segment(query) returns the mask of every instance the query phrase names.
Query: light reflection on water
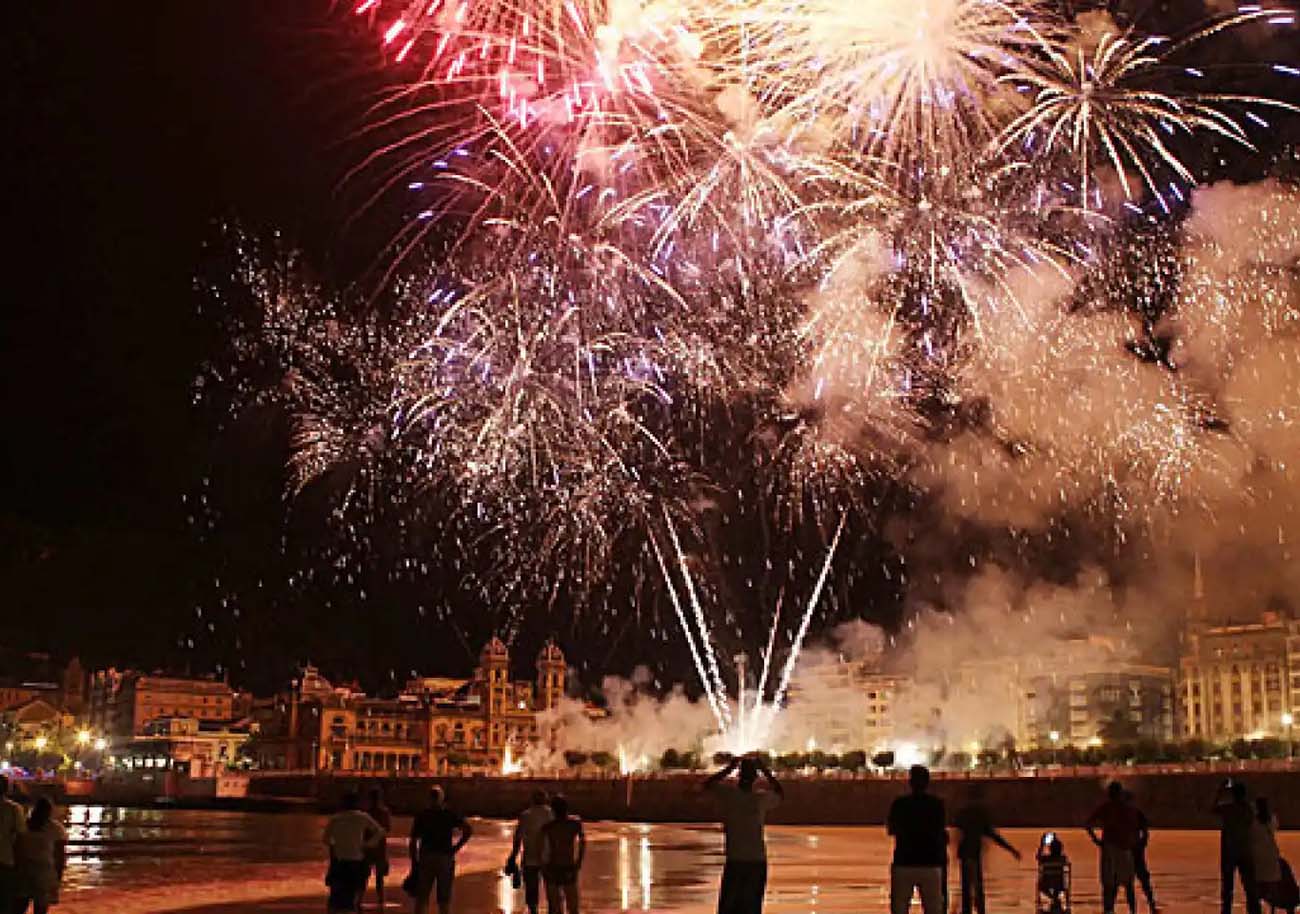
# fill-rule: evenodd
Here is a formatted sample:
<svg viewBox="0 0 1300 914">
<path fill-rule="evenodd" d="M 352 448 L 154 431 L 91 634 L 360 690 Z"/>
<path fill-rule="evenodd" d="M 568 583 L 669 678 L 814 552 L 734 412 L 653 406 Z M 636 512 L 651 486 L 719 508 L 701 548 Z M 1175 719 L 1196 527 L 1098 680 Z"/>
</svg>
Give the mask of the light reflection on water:
<svg viewBox="0 0 1300 914">
<path fill-rule="evenodd" d="M 222 902 L 239 903 L 228 910 L 259 911 L 259 901 L 279 897 L 319 897 L 324 866 L 321 833 L 325 819 L 320 815 L 126 809 L 74 805 L 69 811 L 69 863 L 61 914 L 113 911 L 123 914 L 148 914 Z M 721 865 L 721 838 L 716 827 L 591 823 L 588 861 L 581 878 L 585 909 L 596 911 L 658 911 L 702 914 L 714 910 Z M 773 914 L 830 914 L 886 911 L 889 843 L 881 828 L 770 828 L 771 869 L 767 910 Z M 1217 911 L 1217 834 L 1156 831 L 1150 860 L 1162 905 L 1183 914 Z M 482 822 L 461 861 L 461 872 L 481 871 L 458 888 L 458 910 L 524 914 L 523 896 L 498 871 L 509 849 L 510 823 Z M 1008 829 L 1007 836 L 1026 856 L 1022 864 L 996 849 L 989 850 L 987 882 L 991 911 L 1032 911 L 1034 876 L 1032 854 L 1039 832 Z M 1099 910 L 1095 855 L 1083 833 L 1066 831 L 1063 836 L 1075 866 L 1076 911 Z M 407 819 L 398 819 L 390 843 L 394 886 L 404 875 Z M 1283 854 L 1300 860 L 1300 834 L 1282 834 Z"/>
</svg>

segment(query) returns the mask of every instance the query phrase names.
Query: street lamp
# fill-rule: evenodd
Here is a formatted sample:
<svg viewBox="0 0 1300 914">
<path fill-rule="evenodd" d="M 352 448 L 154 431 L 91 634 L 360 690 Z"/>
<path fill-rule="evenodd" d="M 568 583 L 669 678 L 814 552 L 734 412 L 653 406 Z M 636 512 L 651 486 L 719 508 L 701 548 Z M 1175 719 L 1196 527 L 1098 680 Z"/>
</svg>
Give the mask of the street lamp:
<svg viewBox="0 0 1300 914">
<path fill-rule="evenodd" d="M 90 742 L 91 734 L 89 730 L 85 729 L 80 729 L 77 734 L 77 741 L 79 745 L 84 746 Z"/>
<path fill-rule="evenodd" d="M 102 737 L 95 739 L 94 746 L 95 750 L 102 753 L 107 747 L 108 744 L 106 739 Z"/>
<path fill-rule="evenodd" d="M 1281 722 L 1286 729 L 1287 733 L 1288 761 L 1293 757 L 1293 726 L 1295 719 L 1292 712 L 1286 711 L 1281 716 Z"/>
<path fill-rule="evenodd" d="M 1052 744 L 1052 757 L 1053 765 L 1058 764 L 1058 746 L 1061 736 L 1060 732 L 1054 729 L 1049 732 L 1049 738 Z"/>
<path fill-rule="evenodd" d="M 34 740 L 34 745 L 37 751 L 44 751 L 44 750 L 48 744 L 48 739 L 43 734 Z"/>
</svg>

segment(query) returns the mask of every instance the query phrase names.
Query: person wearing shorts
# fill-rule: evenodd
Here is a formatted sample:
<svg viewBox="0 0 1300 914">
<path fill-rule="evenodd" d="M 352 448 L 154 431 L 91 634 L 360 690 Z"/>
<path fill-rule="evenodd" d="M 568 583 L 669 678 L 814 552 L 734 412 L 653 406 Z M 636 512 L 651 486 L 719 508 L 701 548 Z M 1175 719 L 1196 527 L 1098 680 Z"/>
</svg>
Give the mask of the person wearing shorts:
<svg viewBox="0 0 1300 914">
<path fill-rule="evenodd" d="M 455 868 L 455 856 L 472 837 L 472 828 L 461 815 L 447 808 L 442 788 L 436 786 L 432 789 L 429 807 L 417 815 L 412 824 L 408 848 L 414 874 L 415 895 L 414 914 L 427 914 L 431 897 L 435 899 L 439 914 L 450 914 Z"/>
<path fill-rule="evenodd" d="M 1141 831 L 1140 819 L 1134 804 L 1126 800 L 1123 785 L 1113 781 L 1107 788 L 1107 800 L 1094 811 L 1085 824 L 1088 835 L 1100 851 L 1099 870 L 1102 888 L 1103 914 L 1114 914 L 1119 891 L 1123 888 L 1130 914 L 1136 914 L 1135 871 L 1134 853 Z"/>
<path fill-rule="evenodd" d="M 546 792 L 540 789 L 533 792 L 531 805 L 520 813 L 515 829 L 511 853 L 507 862 L 507 872 L 519 868 L 524 888 L 526 906 L 530 914 L 539 914 L 542 858 L 542 831 L 554 818 Z"/>
<path fill-rule="evenodd" d="M 545 882 L 549 914 L 579 914 L 578 876 L 585 856 L 586 841 L 581 819 L 570 815 L 567 800 L 562 796 L 555 796 L 551 802 L 553 820 L 542 828 L 542 871 Z"/>
</svg>

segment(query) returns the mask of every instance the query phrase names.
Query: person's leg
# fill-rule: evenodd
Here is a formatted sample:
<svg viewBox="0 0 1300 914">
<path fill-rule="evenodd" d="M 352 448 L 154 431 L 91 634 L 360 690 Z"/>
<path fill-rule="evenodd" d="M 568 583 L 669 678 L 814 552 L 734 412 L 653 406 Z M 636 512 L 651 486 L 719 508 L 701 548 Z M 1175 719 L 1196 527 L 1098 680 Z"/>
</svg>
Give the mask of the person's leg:
<svg viewBox="0 0 1300 914">
<path fill-rule="evenodd" d="M 946 871 L 943 867 L 926 867 L 919 868 L 914 881 L 920 892 L 923 914 L 946 914 L 946 896 L 944 875 Z"/>
<path fill-rule="evenodd" d="M 983 880 L 982 861 L 981 857 L 974 860 L 974 901 L 977 914 L 986 914 L 986 907 L 985 892 Z"/>
<path fill-rule="evenodd" d="M 1125 896 L 1130 914 L 1136 914 L 1136 894 L 1134 880 L 1130 877 L 1124 884 Z"/>
<path fill-rule="evenodd" d="M 737 914 L 761 914 L 764 899 L 767 876 L 767 863 L 756 861 L 736 864 L 738 872 L 738 886 L 735 898 Z"/>
<path fill-rule="evenodd" d="M 913 868 L 894 866 L 891 870 L 890 910 L 892 914 L 908 914 L 915 885 L 913 881 Z"/>
<path fill-rule="evenodd" d="M 563 892 L 566 905 L 566 914 L 579 914 L 579 885 L 576 872 L 571 882 L 567 882 L 563 887 Z"/>
<path fill-rule="evenodd" d="M 717 910 L 718 914 L 738 914 L 738 902 L 736 897 L 739 889 L 740 874 L 736 863 L 725 860 L 720 883 Z"/>
<path fill-rule="evenodd" d="M 563 900 L 561 887 L 555 879 L 549 877 L 545 879 L 545 890 L 547 901 L 548 914 L 562 914 L 563 908 Z M 725 871 L 724 873 L 724 883 L 725 881 Z"/>
<path fill-rule="evenodd" d="M 529 914 L 539 914 L 540 902 L 541 875 L 539 867 L 524 866 L 522 872 L 526 907 L 527 907 Z"/>
<path fill-rule="evenodd" d="M 455 874 L 455 860 L 453 855 L 438 855 L 438 886 L 436 897 L 439 914 L 451 914 L 452 897 Z"/>
<path fill-rule="evenodd" d="M 976 867 L 976 861 L 970 858 L 962 857 L 960 861 L 960 877 L 961 914 L 973 914 L 975 905 L 974 900 L 974 871 Z"/>
<path fill-rule="evenodd" d="M 1254 860 L 1248 856 L 1244 856 L 1238 863 L 1243 889 L 1246 899 L 1246 908 L 1247 914 L 1262 914 L 1262 908 L 1260 895 L 1254 872 Z"/>
<path fill-rule="evenodd" d="M 1236 862 L 1226 857 L 1221 857 L 1220 865 L 1221 885 L 1221 914 L 1231 914 L 1233 901 L 1234 883 L 1236 876 Z"/>
</svg>

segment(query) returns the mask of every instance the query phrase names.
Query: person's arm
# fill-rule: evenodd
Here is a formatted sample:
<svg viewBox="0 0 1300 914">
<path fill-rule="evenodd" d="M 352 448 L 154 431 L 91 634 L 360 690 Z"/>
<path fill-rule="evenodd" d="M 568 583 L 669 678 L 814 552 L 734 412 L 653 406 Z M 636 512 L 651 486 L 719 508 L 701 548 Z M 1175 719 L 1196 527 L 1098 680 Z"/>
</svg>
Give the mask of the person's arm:
<svg viewBox="0 0 1300 914">
<path fill-rule="evenodd" d="M 416 864 L 418 859 L 418 847 L 419 843 L 418 836 L 419 816 L 412 823 L 408 841 L 408 854 L 413 868 Z"/>
<path fill-rule="evenodd" d="M 784 791 L 783 787 L 775 777 L 769 766 L 762 760 L 757 761 L 760 773 L 764 776 L 765 780 L 777 797 L 784 799 Z"/>
<path fill-rule="evenodd" d="M 577 835 L 577 841 L 578 845 L 577 850 L 576 867 L 581 868 L 585 856 L 587 843 L 586 842 L 585 831 L 580 820 L 577 826 L 578 830 Z"/>
<path fill-rule="evenodd" d="M 1214 796 L 1210 811 L 1217 815 L 1222 815 L 1224 808 L 1230 804 L 1229 793 L 1229 782 L 1225 781 L 1220 783 Z"/>
<path fill-rule="evenodd" d="M 56 880 L 61 882 L 63 877 L 66 865 L 66 832 L 60 831 L 54 845 L 54 860 L 56 875 Z"/>
<path fill-rule="evenodd" d="M 1101 809 L 1097 808 L 1089 817 L 1085 824 L 1085 830 L 1092 842 L 1099 847 L 1102 846 L 1102 841 L 1096 830 L 1100 822 L 1101 816 Z"/>
<path fill-rule="evenodd" d="M 989 826 L 986 832 L 986 836 L 993 842 L 1008 852 L 1017 860 L 1022 860 L 1022 854 L 1014 847 L 993 827 Z"/>
<path fill-rule="evenodd" d="M 473 832 L 472 828 L 466 820 L 461 818 L 457 826 L 459 833 L 459 837 L 457 841 L 453 846 L 452 851 L 453 855 L 459 852 L 468 842 L 472 836 Z"/>
<path fill-rule="evenodd" d="M 541 838 L 541 857 L 543 865 L 547 865 L 551 862 L 552 850 L 550 835 L 551 829 L 548 825 L 542 829 Z"/>
<path fill-rule="evenodd" d="M 703 784 L 703 788 L 707 790 L 714 787 L 730 775 L 738 766 L 740 762 L 739 758 L 733 756 L 723 768 L 708 777 Z"/>
<path fill-rule="evenodd" d="M 385 828 L 372 816 L 368 816 L 369 822 L 366 828 L 364 843 L 367 847 L 375 848 L 383 845 L 386 839 L 387 833 Z"/>
<path fill-rule="evenodd" d="M 886 827 L 888 835 L 893 836 L 897 835 L 897 810 L 898 800 L 896 799 L 890 806 L 887 816 Z"/>
<path fill-rule="evenodd" d="M 522 818 L 516 820 L 513 837 L 512 847 L 508 857 L 508 865 L 513 864 L 517 861 L 522 849 L 523 839 L 523 829 Z"/>
</svg>

